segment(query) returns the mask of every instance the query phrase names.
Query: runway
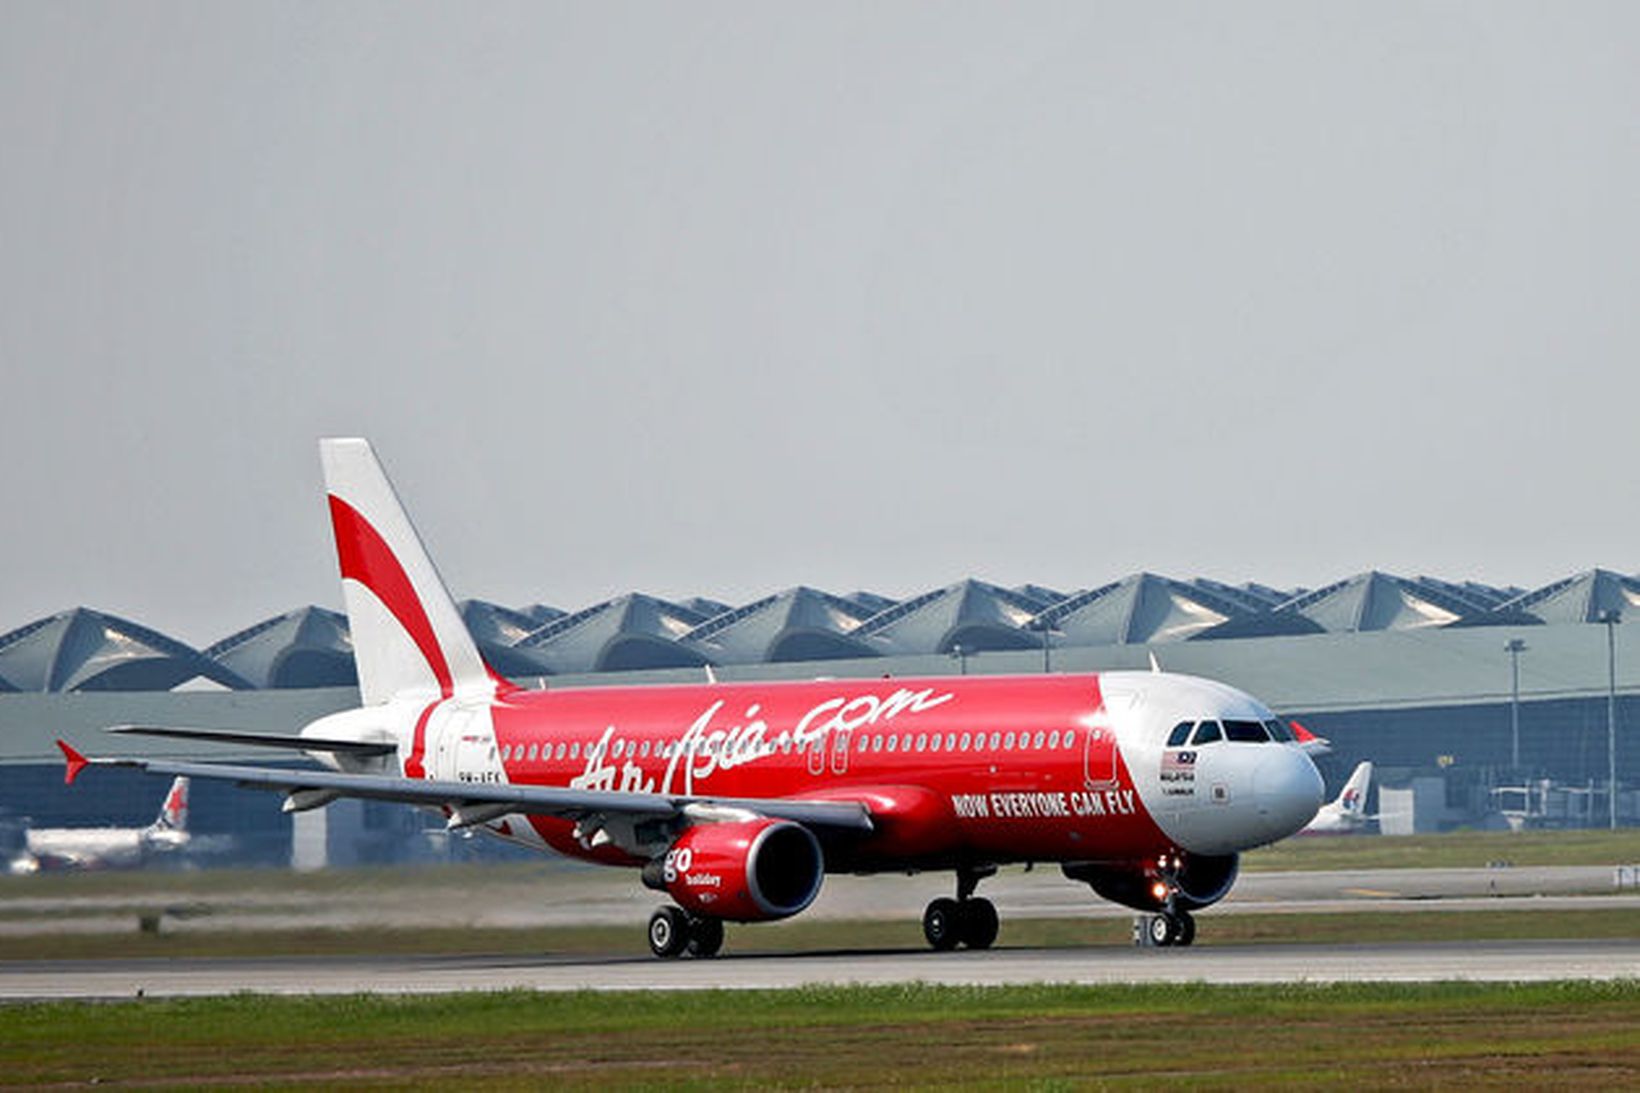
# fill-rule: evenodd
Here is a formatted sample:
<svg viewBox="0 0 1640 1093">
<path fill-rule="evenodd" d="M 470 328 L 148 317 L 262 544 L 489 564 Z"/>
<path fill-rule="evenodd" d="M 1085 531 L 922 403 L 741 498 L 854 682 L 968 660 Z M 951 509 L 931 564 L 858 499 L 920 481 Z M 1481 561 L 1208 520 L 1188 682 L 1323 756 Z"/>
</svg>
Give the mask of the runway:
<svg viewBox="0 0 1640 1093">
<path fill-rule="evenodd" d="M 22 962 L 0 966 L 0 1001 L 63 999 L 101 1000 L 220 995 L 243 992 L 285 995 L 358 993 L 415 994 L 486 990 L 670 990 L 785 988 L 811 984 L 889 984 L 919 982 L 949 985 L 1203 983 L 1224 984 L 1365 981 L 1387 982 L 1594 980 L 1640 978 L 1640 939 L 1326 946 L 1300 945 L 1205 946 L 1166 950 L 1113 947 L 990 950 L 986 952 L 878 951 L 734 956 L 697 960 L 477 957 L 418 957 Z"/>
</svg>

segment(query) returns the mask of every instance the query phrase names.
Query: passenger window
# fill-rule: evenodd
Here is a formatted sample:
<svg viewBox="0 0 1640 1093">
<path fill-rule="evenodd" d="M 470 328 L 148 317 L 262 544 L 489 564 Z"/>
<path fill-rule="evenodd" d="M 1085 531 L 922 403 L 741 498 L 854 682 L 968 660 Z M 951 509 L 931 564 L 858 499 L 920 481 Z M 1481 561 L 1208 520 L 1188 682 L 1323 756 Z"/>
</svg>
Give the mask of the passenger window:
<svg viewBox="0 0 1640 1093">
<path fill-rule="evenodd" d="M 1269 737 L 1261 722 L 1248 720 L 1227 720 L 1223 723 L 1226 738 L 1231 742 L 1254 743 L 1264 743 L 1269 741 Z"/>
<path fill-rule="evenodd" d="M 1004 750 L 1013 750 L 1015 743 L 1015 733 L 1010 732 L 1005 735 L 1003 746 Z"/>
<path fill-rule="evenodd" d="M 897 747 L 897 737 L 891 734 L 887 737 L 886 750 L 893 753 Z"/>
<path fill-rule="evenodd" d="M 916 749 L 918 752 L 922 752 L 926 750 L 927 741 L 926 734 L 919 734 L 916 739 Z"/>
<path fill-rule="evenodd" d="M 1167 739 L 1166 746 L 1170 748 L 1176 748 L 1184 746 L 1188 739 L 1194 722 L 1184 721 L 1174 726 Z"/>
<path fill-rule="evenodd" d="M 989 744 L 990 750 L 994 751 L 999 750 L 1000 746 L 1001 736 L 1000 732 L 993 732 L 990 736 L 990 740 Z"/>
<path fill-rule="evenodd" d="M 1195 746 L 1199 746 L 1220 740 L 1221 732 L 1218 721 L 1201 721 L 1197 727 L 1192 742 Z"/>
<path fill-rule="evenodd" d="M 971 734 L 966 732 L 962 734 L 960 741 L 960 750 L 967 751 L 971 749 Z"/>
</svg>

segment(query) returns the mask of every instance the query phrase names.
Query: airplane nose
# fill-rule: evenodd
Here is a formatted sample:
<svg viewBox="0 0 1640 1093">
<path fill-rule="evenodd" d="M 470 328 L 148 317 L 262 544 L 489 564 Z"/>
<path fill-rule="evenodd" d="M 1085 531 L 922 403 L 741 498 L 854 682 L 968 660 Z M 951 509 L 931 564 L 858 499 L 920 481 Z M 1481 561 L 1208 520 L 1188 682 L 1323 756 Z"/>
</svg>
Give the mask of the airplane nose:
<svg viewBox="0 0 1640 1093">
<path fill-rule="evenodd" d="M 1255 806 L 1261 826 L 1271 842 L 1297 832 L 1312 820 L 1324 801 L 1324 783 L 1312 761 L 1302 752 L 1292 747 L 1275 747 L 1262 756 L 1254 771 L 1253 788 Z"/>
</svg>

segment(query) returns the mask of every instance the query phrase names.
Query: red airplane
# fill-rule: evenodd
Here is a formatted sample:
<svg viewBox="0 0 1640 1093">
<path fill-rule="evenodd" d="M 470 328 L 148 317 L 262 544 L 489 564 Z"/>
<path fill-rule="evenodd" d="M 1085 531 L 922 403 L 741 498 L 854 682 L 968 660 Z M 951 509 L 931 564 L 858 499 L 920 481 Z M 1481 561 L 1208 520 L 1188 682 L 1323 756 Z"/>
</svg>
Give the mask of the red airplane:
<svg viewBox="0 0 1640 1093">
<path fill-rule="evenodd" d="M 86 765 L 116 765 L 283 792 L 287 812 L 317 807 L 342 797 L 396 801 L 440 810 L 452 830 L 475 828 L 514 842 L 641 871 L 643 883 L 672 897 L 649 922 L 649 943 L 656 956 L 711 956 L 722 946 L 724 921 L 768 921 L 795 915 L 812 904 L 827 872 L 954 871 L 956 897 L 934 899 L 923 914 L 925 937 L 935 949 L 990 947 L 998 932 L 997 912 L 975 887 L 1004 863 L 1052 862 L 1105 898 L 1149 913 L 1153 942 L 1189 945 L 1196 930 L 1190 912 L 1223 898 L 1236 878 L 1239 852 L 1286 837 L 1308 824 L 1322 802 L 1323 780 L 1291 731 L 1252 696 L 1213 681 L 1159 672 L 520 689 L 486 666 L 367 441 L 331 438 L 320 442 L 363 706 L 319 719 L 292 736 L 156 726 L 120 726 L 111 730 L 304 750 L 327 769 L 297 770 L 132 758 L 86 758 L 61 741 L 71 782 Z"/>
</svg>

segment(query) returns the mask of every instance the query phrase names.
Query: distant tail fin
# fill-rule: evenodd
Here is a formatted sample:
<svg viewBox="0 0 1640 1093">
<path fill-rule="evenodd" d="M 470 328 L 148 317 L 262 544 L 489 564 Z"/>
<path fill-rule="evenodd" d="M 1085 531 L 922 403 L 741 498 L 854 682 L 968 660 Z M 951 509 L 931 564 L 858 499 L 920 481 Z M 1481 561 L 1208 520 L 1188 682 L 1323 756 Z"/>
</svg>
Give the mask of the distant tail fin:
<svg viewBox="0 0 1640 1093">
<path fill-rule="evenodd" d="M 1373 771 L 1373 764 L 1369 761 L 1362 761 L 1354 770 L 1345 785 L 1337 801 L 1342 814 L 1359 818 L 1365 818 L 1365 807 Z"/>
<path fill-rule="evenodd" d="M 178 831 L 187 831 L 188 815 L 189 778 L 180 775 L 173 782 L 164 800 L 159 814 L 155 822 L 154 827 Z"/>
<path fill-rule="evenodd" d="M 323 439 L 321 452 L 362 699 L 366 705 L 382 704 L 400 693 L 475 697 L 494 694 L 502 682 L 488 669 L 416 532 L 367 441 L 360 439 Z"/>
</svg>

